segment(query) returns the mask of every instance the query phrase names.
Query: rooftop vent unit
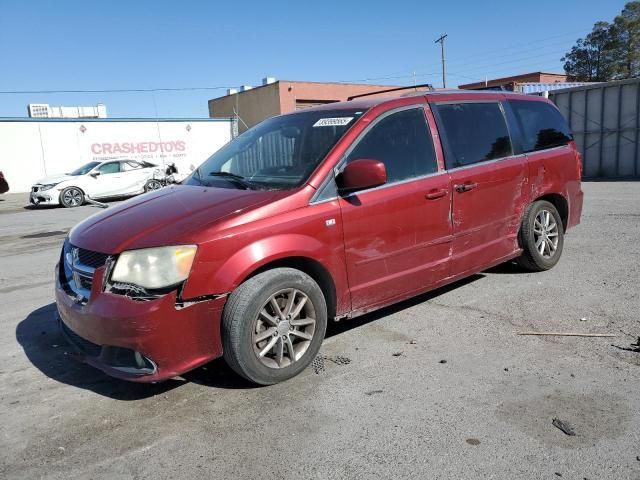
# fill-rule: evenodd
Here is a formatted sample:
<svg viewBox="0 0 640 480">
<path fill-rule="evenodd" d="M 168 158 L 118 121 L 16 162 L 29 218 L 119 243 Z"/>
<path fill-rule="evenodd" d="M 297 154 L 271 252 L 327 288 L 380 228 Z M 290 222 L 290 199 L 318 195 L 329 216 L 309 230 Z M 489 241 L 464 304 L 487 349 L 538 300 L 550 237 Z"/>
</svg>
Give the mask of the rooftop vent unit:
<svg viewBox="0 0 640 480">
<path fill-rule="evenodd" d="M 253 88 L 251 85 L 243 85 L 241 86 L 240 87 L 240 91 L 243 92 L 250 90 Z"/>
<path fill-rule="evenodd" d="M 238 89 L 234 88 L 228 88 L 227 91 L 227 95 L 232 95 L 238 93 Z"/>
<path fill-rule="evenodd" d="M 275 77 L 264 77 L 262 80 L 262 86 L 267 85 L 275 83 L 276 81 Z"/>
</svg>

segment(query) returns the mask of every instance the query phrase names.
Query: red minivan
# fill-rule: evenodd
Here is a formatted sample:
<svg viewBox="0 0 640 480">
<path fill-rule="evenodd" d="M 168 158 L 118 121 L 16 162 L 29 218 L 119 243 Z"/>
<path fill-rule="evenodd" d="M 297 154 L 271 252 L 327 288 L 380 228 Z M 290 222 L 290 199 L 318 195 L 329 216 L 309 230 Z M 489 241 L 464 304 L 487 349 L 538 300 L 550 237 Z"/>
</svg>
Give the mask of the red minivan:
<svg viewBox="0 0 640 480">
<path fill-rule="evenodd" d="M 62 330 L 84 361 L 118 378 L 150 383 L 173 377 L 222 356 L 238 374 L 257 384 L 271 384 L 291 378 L 307 367 L 320 350 L 328 320 L 351 318 L 416 295 L 513 259 L 526 269 L 536 271 L 552 268 L 561 256 L 565 231 L 579 223 L 582 208 L 581 159 L 567 124 L 555 106 L 544 98 L 499 92 L 432 91 L 396 98 L 361 99 L 315 107 L 266 120 L 229 143 L 204 162 L 183 184 L 157 190 L 95 214 L 73 228 L 65 242 L 57 268 L 56 297 Z"/>
</svg>

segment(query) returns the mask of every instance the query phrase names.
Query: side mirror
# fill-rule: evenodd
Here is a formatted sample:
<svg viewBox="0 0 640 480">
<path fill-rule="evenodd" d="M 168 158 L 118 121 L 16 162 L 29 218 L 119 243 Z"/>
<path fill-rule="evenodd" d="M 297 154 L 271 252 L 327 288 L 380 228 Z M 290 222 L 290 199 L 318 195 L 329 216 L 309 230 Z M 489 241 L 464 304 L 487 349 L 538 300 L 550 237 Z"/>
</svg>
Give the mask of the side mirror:
<svg viewBox="0 0 640 480">
<path fill-rule="evenodd" d="M 343 191 L 352 191 L 375 187 L 386 183 L 387 179 L 387 175 L 385 166 L 381 161 L 368 159 L 358 159 L 348 163 L 337 179 L 339 189 Z"/>
<path fill-rule="evenodd" d="M 91 172 L 88 174 L 94 178 L 96 178 L 102 173 L 98 171 L 95 172 Z"/>
</svg>

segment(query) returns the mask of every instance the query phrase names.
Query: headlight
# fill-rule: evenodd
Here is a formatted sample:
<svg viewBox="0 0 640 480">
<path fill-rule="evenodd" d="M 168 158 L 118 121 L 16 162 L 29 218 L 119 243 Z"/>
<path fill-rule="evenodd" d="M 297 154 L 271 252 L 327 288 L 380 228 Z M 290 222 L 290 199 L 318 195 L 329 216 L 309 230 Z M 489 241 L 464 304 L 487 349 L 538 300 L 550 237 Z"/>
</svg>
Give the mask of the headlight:
<svg viewBox="0 0 640 480">
<path fill-rule="evenodd" d="M 42 185 L 40 188 L 41 191 L 45 191 L 50 189 L 59 184 L 57 183 L 54 183 L 50 184 Z"/>
<path fill-rule="evenodd" d="M 149 289 L 163 288 L 175 285 L 187 279 L 198 247 L 194 245 L 181 245 L 166 247 L 150 248 L 126 251 L 119 255 L 111 276 L 111 282 L 117 282 L 128 283 Z"/>
</svg>

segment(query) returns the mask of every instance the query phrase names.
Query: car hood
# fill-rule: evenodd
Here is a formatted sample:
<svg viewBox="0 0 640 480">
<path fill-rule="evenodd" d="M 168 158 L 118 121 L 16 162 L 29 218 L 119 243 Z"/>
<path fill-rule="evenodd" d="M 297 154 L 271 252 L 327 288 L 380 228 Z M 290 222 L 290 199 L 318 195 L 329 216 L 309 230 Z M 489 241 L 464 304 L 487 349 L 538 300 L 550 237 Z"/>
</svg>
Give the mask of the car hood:
<svg viewBox="0 0 640 480">
<path fill-rule="evenodd" d="M 75 177 L 70 175 L 64 174 L 56 174 L 58 175 L 54 175 L 48 176 L 38 180 L 35 184 L 47 185 L 48 184 L 55 184 L 68 180 L 75 178 Z"/>
<path fill-rule="evenodd" d="M 88 218 L 73 228 L 70 234 L 70 242 L 78 247 L 99 252 L 113 254 L 130 249 L 189 243 L 198 232 L 225 218 L 245 212 L 287 195 L 288 192 L 247 190 L 177 185 L 168 187 L 136 197 L 114 207 L 110 207 Z"/>
</svg>

